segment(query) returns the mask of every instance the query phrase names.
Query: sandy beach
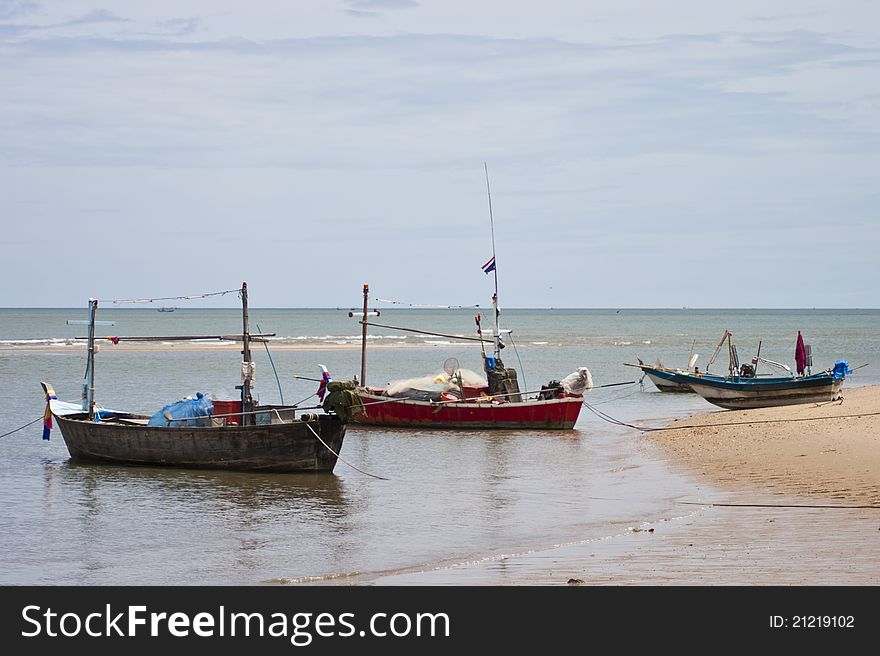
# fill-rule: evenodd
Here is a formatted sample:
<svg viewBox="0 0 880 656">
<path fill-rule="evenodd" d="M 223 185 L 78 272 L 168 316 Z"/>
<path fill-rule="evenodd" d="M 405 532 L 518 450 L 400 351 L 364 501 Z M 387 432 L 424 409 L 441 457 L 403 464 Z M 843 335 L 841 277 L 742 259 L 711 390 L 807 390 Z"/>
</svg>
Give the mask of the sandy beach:
<svg viewBox="0 0 880 656">
<path fill-rule="evenodd" d="M 100 352 L 125 351 L 175 351 L 242 350 L 241 342 L 230 341 L 197 343 L 193 342 L 165 343 L 148 342 L 144 343 L 131 342 L 114 345 L 104 338 L 96 343 Z M 85 353 L 87 349 L 84 342 L 72 344 L 14 344 L 0 345 L 0 352 L 9 353 L 31 351 L 64 353 L 79 352 Z M 311 351 L 316 350 L 360 350 L 360 343 L 350 343 L 340 344 L 330 343 L 308 344 L 290 344 L 270 342 L 271 350 Z M 374 344 L 370 342 L 369 349 L 428 348 L 434 346 L 430 344 Z M 262 343 L 252 341 L 252 348 L 262 348 Z"/>
<path fill-rule="evenodd" d="M 669 430 L 650 433 L 650 439 L 655 442 L 678 463 L 722 488 L 740 490 L 745 488 L 790 494 L 848 504 L 880 505 L 880 386 L 844 389 L 842 402 L 800 405 L 737 411 L 717 411 L 672 422 Z"/>
<path fill-rule="evenodd" d="M 742 411 L 712 411 L 671 422 L 668 430 L 645 433 L 636 438 L 639 450 L 662 458 L 693 484 L 693 493 L 676 500 L 678 510 L 666 517 L 645 517 L 641 524 L 620 524 L 617 533 L 523 553 L 499 554 L 476 563 L 387 575 L 370 582 L 381 585 L 457 585 L 461 584 L 518 585 L 876 585 L 880 580 L 880 564 L 876 557 L 880 516 L 880 386 L 844 389 L 842 403 L 800 405 Z"/>
</svg>

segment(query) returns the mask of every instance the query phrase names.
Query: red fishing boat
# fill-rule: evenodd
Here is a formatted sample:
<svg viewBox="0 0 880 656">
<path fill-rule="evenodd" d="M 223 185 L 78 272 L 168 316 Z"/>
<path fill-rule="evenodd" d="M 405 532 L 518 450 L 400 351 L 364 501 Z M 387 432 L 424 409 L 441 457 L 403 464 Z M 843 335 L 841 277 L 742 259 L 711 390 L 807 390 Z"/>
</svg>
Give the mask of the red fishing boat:
<svg viewBox="0 0 880 656">
<path fill-rule="evenodd" d="M 492 298 L 494 325 L 491 340 L 484 338 L 480 315 L 476 315 L 476 337 L 463 337 L 368 322 L 368 317 L 379 314 L 368 310 L 369 285 L 364 285 L 363 313 L 350 313 L 350 316 L 362 316 L 362 351 L 361 374 L 356 392 L 363 405 L 363 410 L 354 416 L 354 422 L 364 425 L 437 429 L 498 429 L 565 430 L 574 428 L 582 405 L 584 392 L 593 387 L 589 370 L 585 366 L 560 380 L 552 380 L 538 391 L 520 391 L 516 370 L 505 366 L 501 360 L 502 336 L 511 332 L 501 330 L 491 197 L 489 192 L 489 210 L 492 227 L 493 256 L 482 268 L 486 274 L 494 273 L 495 292 Z M 444 373 L 397 383 L 384 388 L 365 386 L 366 334 L 368 325 L 480 342 L 485 377 L 460 369 L 456 358 L 449 358 L 444 365 Z M 492 344 L 492 354 L 486 354 L 485 344 Z"/>
<path fill-rule="evenodd" d="M 524 392 L 520 390 L 517 371 L 503 364 L 499 350 L 504 347 L 500 334 L 505 333 L 496 325 L 491 342 L 494 346 L 494 354 L 487 354 L 479 314 L 476 315 L 477 337 L 464 337 L 434 333 L 438 336 L 480 341 L 485 378 L 475 372 L 460 368 L 457 358 L 447 358 L 442 373 L 394 382 L 382 388 L 357 384 L 356 392 L 364 408 L 354 416 L 354 423 L 365 425 L 417 428 L 468 429 L 523 429 L 564 430 L 574 428 L 583 402 L 583 393 L 593 386 L 589 369 L 583 367 L 561 380 L 553 380 L 539 390 Z M 368 311 L 365 303 L 363 326 L 370 325 L 408 331 L 412 329 L 367 322 Z M 362 348 L 361 384 L 365 377 L 365 338 Z M 497 296 L 492 300 L 498 317 Z M 365 285 L 365 297 L 369 288 Z"/>
<path fill-rule="evenodd" d="M 519 402 L 497 399 L 487 396 L 482 399 L 468 399 L 433 402 L 402 398 L 389 398 L 380 390 L 369 388 L 359 388 L 358 394 L 364 406 L 364 411 L 356 416 L 354 421 L 359 424 L 396 427 L 450 429 L 525 429 L 564 430 L 573 428 L 578 418 L 583 399 L 581 395 L 566 395 L 549 399 L 526 399 Z"/>
</svg>

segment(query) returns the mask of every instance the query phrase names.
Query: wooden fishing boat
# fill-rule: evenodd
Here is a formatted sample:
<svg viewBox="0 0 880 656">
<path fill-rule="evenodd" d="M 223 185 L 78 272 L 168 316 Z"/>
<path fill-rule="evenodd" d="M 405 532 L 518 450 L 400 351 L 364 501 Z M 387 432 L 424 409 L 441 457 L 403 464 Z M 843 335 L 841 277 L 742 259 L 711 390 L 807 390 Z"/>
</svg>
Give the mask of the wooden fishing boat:
<svg viewBox="0 0 880 656">
<path fill-rule="evenodd" d="M 208 426 L 147 426 L 149 416 L 127 413 L 101 412 L 100 421 L 90 420 L 87 413 L 54 414 L 72 460 L 114 464 L 263 472 L 329 472 L 333 470 L 344 439 L 346 424 L 333 415 L 304 415 L 295 419 L 293 407 L 259 406 L 254 415 L 259 421 L 264 411 L 269 422 L 242 425 L 208 422 Z"/>
<path fill-rule="evenodd" d="M 444 373 L 437 376 L 432 385 L 409 387 L 378 388 L 359 384 L 355 390 L 364 408 L 354 416 L 354 422 L 360 425 L 436 429 L 486 429 L 569 430 L 575 427 L 583 402 L 583 394 L 593 386 L 590 371 L 584 367 L 560 380 L 553 380 L 539 390 L 521 392 L 516 370 L 505 366 L 500 357 L 502 330 L 496 325 L 493 340 L 495 347 L 494 355 L 483 354 L 485 382 L 464 381 L 457 358 L 449 358 L 444 365 Z M 485 342 L 480 325 L 480 314 L 476 315 L 478 337 L 463 337 L 418 330 L 414 331 L 452 338 Z M 369 325 L 407 331 L 411 329 L 382 324 L 368 323 L 367 296 L 369 287 L 364 285 L 364 332 Z M 361 384 L 365 377 L 366 338 L 364 334 L 362 341 Z M 492 304 L 498 304 L 495 296 Z"/>
<path fill-rule="evenodd" d="M 582 395 L 567 395 L 561 398 L 547 399 L 526 399 L 519 402 L 509 402 L 502 399 L 494 400 L 490 398 L 442 401 L 436 402 L 402 398 L 390 398 L 381 391 L 373 388 L 359 388 L 358 393 L 365 410 L 355 416 L 355 422 L 366 425 L 396 427 L 448 429 L 568 430 L 574 428 L 583 402 Z"/>
<path fill-rule="evenodd" d="M 464 337 L 369 323 L 366 318 L 379 314 L 368 310 L 369 285 L 364 285 L 364 312 L 350 315 L 363 317 L 361 372 L 357 393 L 363 405 L 363 410 L 354 416 L 354 422 L 363 425 L 439 429 L 569 430 L 574 428 L 583 403 L 583 393 L 593 387 L 589 371 L 584 367 L 560 380 L 553 380 L 539 390 L 520 391 L 516 369 L 504 366 L 501 358 L 502 336 L 511 332 L 501 330 L 492 205 L 489 191 L 489 212 L 492 229 L 492 258 L 481 267 L 485 274 L 494 273 L 494 292 L 492 299 L 494 326 L 491 340 L 484 339 L 480 314 L 476 314 L 476 337 Z M 408 389 L 394 394 L 387 389 L 366 386 L 366 333 L 368 324 L 388 328 L 479 342 L 486 381 L 477 385 L 465 384 L 456 359 L 451 357 L 444 366 L 445 378 L 441 375 L 443 390 Z M 493 354 L 487 354 L 484 346 L 490 342 L 493 346 Z M 488 171 L 486 171 L 488 193 Z"/>
<path fill-rule="evenodd" d="M 726 409 L 746 409 L 808 403 L 834 401 L 840 398 L 844 378 L 835 376 L 833 372 L 825 372 L 809 376 L 799 377 L 735 377 L 719 379 L 686 374 L 687 382 L 694 391 L 711 403 Z"/>
<path fill-rule="evenodd" d="M 57 401 L 51 385 L 42 382 L 47 401 L 47 422 L 50 429 L 52 418 L 56 419 L 72 460 L 127 465 L 156 466 L 264 472 L 329 472 L 334 469 L 346 433 L 346 422 L 335 414 L 306 413 L 297 417 L 294 406 L 258 405 L 250 396 L 254 371 L 249 344 L 271 334 L 251 335 L 248 330 L 247 307 L 247 284 L 243 283 L 240 293 L 243 305 L 243 331 L 241 335 L 201 337 L 234 339 L 243 343 L 241 402 L 237 402 L 237 411 L 230 413 L 173 416 L 167 409 L 160 418 L 162 425 L 154 425 L 148 415 L 97 409 L 94 398 L 95 318 L 98 302 L 90 300 L 87 368 L 82 407 L 73 412 Z M 112 337 L 114 343 L 128 339 L 143 341 L 151 338 Z M 187 340 L 200 337 L 186 336 Z"/>
<path fill-rule="evenodd" d="M 747 409 L 798 404 L 835 401 L 841 398 L 841 391 L 846 375 L 851 373 L 847 361 L 838 359 L 833 368 L 816 374 L 763 377 L 756 374 L 758 363 L 765 363 L 791 371 L 787 366 L 760 357 L 760 343 L 758 349 L 758 355 L 749 362 L 740 365 L 735 347 L 732 342 L 732 334 L 727 330 L 725 334 L 728 345 L 730 360 L 728 375 L 722 378 L 697 374 L 680 374 L 678 379 L 687 382 L 693 390 L 709 402 L 726 409 Z M 799 370 L 803 372 L 803 367 L 799 362 Z"/>
</svg>

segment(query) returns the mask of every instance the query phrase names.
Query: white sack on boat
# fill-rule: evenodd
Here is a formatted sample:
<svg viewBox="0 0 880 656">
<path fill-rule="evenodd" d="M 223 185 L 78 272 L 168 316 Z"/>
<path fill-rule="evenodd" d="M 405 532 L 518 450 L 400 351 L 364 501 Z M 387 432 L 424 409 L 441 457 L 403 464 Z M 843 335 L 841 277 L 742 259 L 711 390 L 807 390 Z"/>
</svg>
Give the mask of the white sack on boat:
<svg viewBox="0 0 880 656">
<path fill-rule="evenodd" d="M 573 394 L 582 394 L 593 387 L 593 383 L 591 374 L 588 368 L 584 367 L 579 367 L 577 371 L 570 374 L 561 380 L 561 384 L 566 393 Z"/>
<path fill-rule="evenodd" d="M 243 383 L 247 381 L 255 382 L 255 362 L 241 362 L 241 382 Z"/>
</svg>

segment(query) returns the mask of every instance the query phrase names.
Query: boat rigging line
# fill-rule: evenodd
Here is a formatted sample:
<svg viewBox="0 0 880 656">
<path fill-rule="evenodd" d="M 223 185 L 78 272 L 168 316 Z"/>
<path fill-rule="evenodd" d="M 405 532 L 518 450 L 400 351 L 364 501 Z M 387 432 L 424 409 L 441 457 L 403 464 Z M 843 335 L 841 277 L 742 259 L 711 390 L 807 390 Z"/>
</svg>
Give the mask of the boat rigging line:
<svg viewBox="0 0 880 656">
<path fill-rule="evenodd" d="M 404 306 L 413 308 L 432 309 L 463 309 L 478 308 L 480 305 L 451 305 L 429 304 L 416 304 L 388 299 L 374 298 L 376 302 L 388 303 L 388 304 Z"/>
<path fill-rule="evenodd" d="M 313 428 L 306 422 L 306 425 L 322 445 L 330 451 L 336 458 L 357 471 L 371 477 L 381 480 L 392 480 L 389 478 L 370 473 L 350 463 L 343 458 L 327 444 Z"/>
<path fill-rule="evenodd" d="M 513 339 L 512 332 L 508 334 L 508 338 L 513 346 L 516 357 L 518 362 L 520 373 L 522 377 L 523 382 L 523 386 L 528 387 L 525 375 L 523 366 L 515 343 Z"/>
<path fill-rule="evenodd" d="M 199 299 L 216 296 L 221 296 L 232 293 L 241 294 L 242 288 L 237 289 L 206 293 L 167 297 L 159 297 L 135 299 L 123 299 L 99 300 L 100 303 L 125 304 L 138 304 L 151 303 L 155 301 L 178 300 L 190 300 Z"/>
<path fill-rule="evenodd" d="M 486 342 L 490 344 L 491 340 L 487 340 L 477 337 L 470 337 L 458 335 L 453 335 L 421 330 L 418 329 L 406 328 L 363 321 L 365 322 L 358 322 L 368 326 L 385 328 L 434 336 L 470 341 Z"/>
<path fill-rule="evenodd" d="M 278 374 L 272 357 L 268 345 L 268 341 L 263 341 L 266 352 L 274 373 L 279 392 L 281 405 L 284 405 L 283 393 L 282 388 Z M 262 332 L 259 324 L 255 324 L 257 328 L 260 333 Z"/>
</svg>

